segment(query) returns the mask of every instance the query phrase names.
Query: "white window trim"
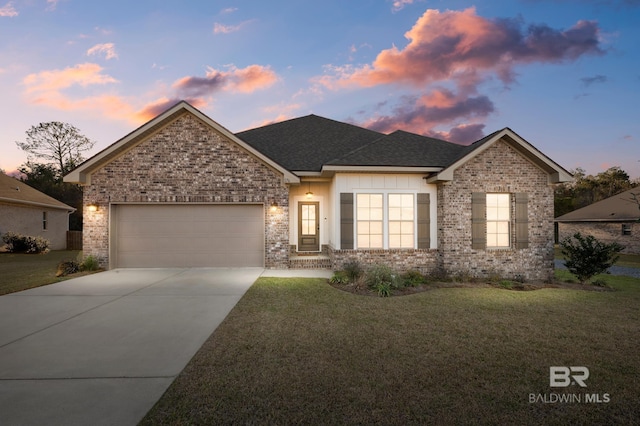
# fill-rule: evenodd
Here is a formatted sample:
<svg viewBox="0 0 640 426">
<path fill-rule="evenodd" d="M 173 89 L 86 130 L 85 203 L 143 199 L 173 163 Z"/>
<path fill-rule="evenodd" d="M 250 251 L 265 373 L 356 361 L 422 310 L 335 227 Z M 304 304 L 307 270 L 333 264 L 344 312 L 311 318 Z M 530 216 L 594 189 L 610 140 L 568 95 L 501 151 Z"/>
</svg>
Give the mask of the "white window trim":
<svg viewBox="0 0 640 426">
<path fill-rule="evenodd" d="M 485 236 L 486 240 L 486 248 L 490 250 L 507 250 L 513 248 L 513 229 L 512 223 L 514 215 L 513 208 L 513 198 L 511 193 L 505 192 L 487 192 L 485 195 L 485 200 L 488 195 L 506 195 L 508 198 L 508 206 L 509 216 L 508 220 L 489 220 L 485 211 L 485 215 L 486 227 L 487 227 Z M 502 223 L 506 222 L 508 227 L 508 245 L 501 246 L 497 246 L 489 245 L 489 237 L 488 224 L 491 223 Z M 486 201 L 486 205 L 485 209 L 488 210 L 489 206 L 488 202 Z"/>
<path fill-rule="evenodd" d="M 354 195 L 354 250 L 390 250 L 389 245 L 389 194 L 403 194 L 412 195 L 413 199 L 413 207 L 414 211 L 413 224 L 413 247 L 409 248 L 394 248 L 391 250 L 411 250 L 417 248 L 417 229 L 418 225 L 417 220 L 417 192 L 398 190 L 379 190 L 373 189 L 369 190 L 360 190 L 353 191 Z M 358 230 L 357 226 L 358 220 L 358 216 L 357 195 L 370 194 L 382 195 L 383 203 L 382 209 L 383 213 L 382 226 L 383 224 L 383 244 L 382 248 L 360 248 L 358 240 Z"/>
</svg>

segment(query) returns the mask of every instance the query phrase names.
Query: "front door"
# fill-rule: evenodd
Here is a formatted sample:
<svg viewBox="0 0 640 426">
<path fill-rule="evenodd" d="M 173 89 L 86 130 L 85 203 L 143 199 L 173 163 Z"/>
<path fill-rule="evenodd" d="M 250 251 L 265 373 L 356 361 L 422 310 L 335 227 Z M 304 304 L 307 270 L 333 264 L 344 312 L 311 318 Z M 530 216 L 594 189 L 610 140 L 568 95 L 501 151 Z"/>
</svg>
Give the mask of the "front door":
<svg viewBox="0 0 640 426">
<path fill-rule="evenodd" d="M 298 205 L 298 251 L 319 251 L 319 202 L 300 202 Z"/>
</svg>

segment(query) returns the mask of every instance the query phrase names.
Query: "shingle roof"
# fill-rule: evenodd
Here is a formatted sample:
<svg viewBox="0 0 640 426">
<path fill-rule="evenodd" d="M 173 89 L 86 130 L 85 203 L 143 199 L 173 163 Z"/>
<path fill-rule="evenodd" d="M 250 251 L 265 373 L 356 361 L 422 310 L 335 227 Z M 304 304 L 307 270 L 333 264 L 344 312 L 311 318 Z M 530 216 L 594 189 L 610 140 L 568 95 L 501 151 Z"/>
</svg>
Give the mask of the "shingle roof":
<svg viewBox="0 0 640 426">
<path fill-rule="evenodd" d="M 555 219 L 558 222 L 567 222 L 612 221 L 610 222 L 619 221 L 640 220 L 640 188 L 634 188 L 568 213 Z"/>
<path fill-rule="evenodd" d="M 31 205 L 65 210 L 74 211 L 75 209 L 41 192 L 18 180 L 0 172 L 0 201 Z"/>
<path fill-rule="evenodd" d="M 423 167 L 444 167 L 451 163 L 467 147 L 433 138 L 398 130 L 388 135 L 383 136 L 372 143 L 326 163 L 332 165 L 386 166 Z"/>
<path fill-rule="evenodd" d="M 352 151 L 365 146 L 384 135 L 377 132 L 346 123 L 336 121 L 311 114 L 306 116 L 277 123 L 258 128 L 236 133 L 238 137 L 279 164 L 291 171 L 320 171 L 323 165 Z"/>
</svg>

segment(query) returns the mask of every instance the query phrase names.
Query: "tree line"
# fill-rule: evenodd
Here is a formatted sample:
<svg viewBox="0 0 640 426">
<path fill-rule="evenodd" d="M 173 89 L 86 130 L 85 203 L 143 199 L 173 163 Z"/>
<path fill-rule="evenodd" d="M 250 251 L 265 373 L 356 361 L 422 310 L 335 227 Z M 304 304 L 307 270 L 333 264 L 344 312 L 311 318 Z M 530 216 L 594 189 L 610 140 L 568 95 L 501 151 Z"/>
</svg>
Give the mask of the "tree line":
<svg viewBox="0 0 640 426">
<path fill-rule="evenodd" d="M 574 180 L 571 182 L 560 184 L 556 186 L 554 196 L 554 217 L 557 217 L 628 190 L 640 186 L 640 177 L 632 180 L 628 174 L 618 166 L 614 166 L 596 175 L 587 175 L 584 169 L 578 168 L 570 172 L 574 175 Z"/>
</svg>

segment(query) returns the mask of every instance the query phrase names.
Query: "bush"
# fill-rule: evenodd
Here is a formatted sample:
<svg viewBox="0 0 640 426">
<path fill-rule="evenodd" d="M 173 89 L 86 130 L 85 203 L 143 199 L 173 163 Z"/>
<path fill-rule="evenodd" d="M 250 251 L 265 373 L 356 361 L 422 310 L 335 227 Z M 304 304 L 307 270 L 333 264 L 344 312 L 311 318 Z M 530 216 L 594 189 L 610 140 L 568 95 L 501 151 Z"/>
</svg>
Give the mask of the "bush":
<svg viewBox="0 0 640 426">
<path fill-rule="evenodd" d="M 416 287 L 427 283 L 427 278 L 417 270 L 411 270 L 401 275 L 402 281 L 404 287 Z"/>
<path fill-rule="evenodd" d="M 350 282 L 355 282 L 362 276 L 363 272 L 362 266 L 355 260 L 351 260 L 343 265 L 343 270 L 347 277 Z"/>
<path fill-rule="evenodd" d="M 366 272 L 365 278 L 365 282 L 368 287 L 377 291 L 380 296 L 389 296 L 392 288 L 400 288 L 402 285 L 402 281 L 394 271 L 387 265 L 380 264 L 372 267 Z"/>
<path fill-rule="evenodd" d="M 345 271 L 338 271 L 334 273 L 334 274 L 330 279 L 330 283 L 335 284 L 347 284 L 349 283 L 349 279 Z"/>
<path fill-rule="evenodd" d="M 7 232 L 2 238 L 7 247 L 7 251 L 14 253 L 26 253 L 30 254 L 47 253 L 49 249 L 50 242 L 47 240 L 39 236 L 34 237 L 32 236 L 24 236 L 20 234 L 12 232 Z"/>
<path fill-rule="evenodd" d="M 58 268 L 56 273 L 56 277 L 64 276 L 72 274 L 80 271 L 80 265 L 75 261 L 71 260 L 67 260 L 62 262 L 58 266 Z"/>
<path fill-rule="evenodd" d="M 99 263 L 97 259 L 93 256 L 89 254 L 83 261 L 80 266 L 81 270 L 86 271 L 95 271 L 99 269 L 100 269 Z"/>
<path fill-rule="evenodd" d="M 593 276 L 607 271 L 619 258 L 618 254 L 625 248 L 616 242 L 608 244 L 601 242 L 591 235 L 583 236 L 579 233 L 575 233 L 572 237 L 568 237 L 560 242 L 561 250 L 566 259 L 565 265 L 570 272 L 575 275 L 582 284 L 586 283 Z"/>
</svg>

